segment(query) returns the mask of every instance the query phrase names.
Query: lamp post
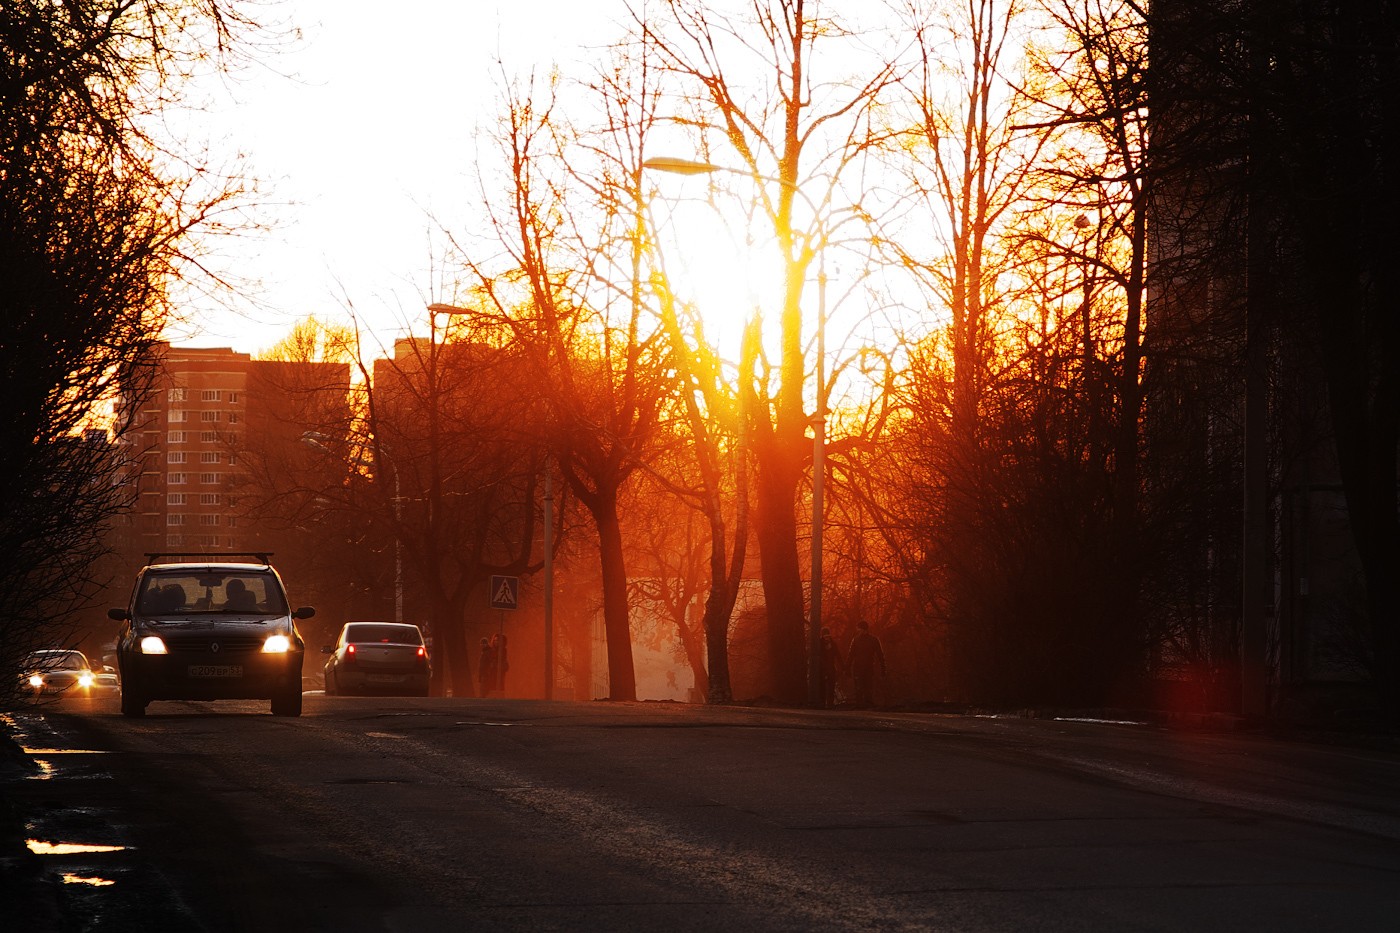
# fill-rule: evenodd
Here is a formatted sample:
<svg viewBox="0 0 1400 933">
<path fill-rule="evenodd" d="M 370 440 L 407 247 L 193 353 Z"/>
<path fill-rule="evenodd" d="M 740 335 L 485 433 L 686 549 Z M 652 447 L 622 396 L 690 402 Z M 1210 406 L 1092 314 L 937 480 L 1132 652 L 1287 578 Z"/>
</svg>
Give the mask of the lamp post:
<svg viewBox="0 0 1400 933">
<path fill-rule="evenodd" d="M 821 648 L 823 560 L 824 493 L 826 446 L 825 359 L 826 296 L 825 242 L 818 252 L 818 314 L 816 323 L 815 410 L 810 422 L 813 428 L 812 531 L 810 619 L 808 629 L 807 657 L 808 663 L 808 703 L 819 707 L 823 700 L 821 685 Z M 731 174 L 780 185 L 801 198 L 815 217 L 820 216 L 816 207 L 799 185 L 777 177 L 764 175 L 713 163 L 668 156 L 646 158 L 642 168 L 688 176 L 718 173 Z"/>
</svg>

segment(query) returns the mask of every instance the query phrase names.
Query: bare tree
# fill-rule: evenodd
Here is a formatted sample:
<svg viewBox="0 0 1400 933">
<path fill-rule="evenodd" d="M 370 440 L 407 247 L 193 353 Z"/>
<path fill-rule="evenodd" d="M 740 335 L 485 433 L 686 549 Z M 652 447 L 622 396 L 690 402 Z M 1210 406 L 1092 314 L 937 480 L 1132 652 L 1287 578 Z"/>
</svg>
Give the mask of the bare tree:
<svg viewBox="0 0 1400 933">
<path fill-rule="evenodd" d="M 152 115 L 169 111 L 190 73 L 221 67 L 242 50 L 253 26 L 238 0 L 174 3 L 163 0 L 104 0 L 80 5 L 14 0 L 0 14 L 0 232 L 0 358 L 4 359 L 6 403 L 0 417 L 0 547 L 5 555 L 0 574 L 0 614 L 5 630 L 0 665 L 35 642 L 53 638 L 68 609 L 90 597 L 89 567 L 103 523 L 123 504 L 109 477 L 130 451 L 108 445 L 109 423 L 92 421 L 99 404 L 138 398 L 147 386 L 152 348 L 171 311 L 169 295 L 175 283 L 200 277 L 198 234 L 240 199 L 243 185 L 152 134 Z"/>
<path fill-rule="evenodd" d="M 660 17 L 634 10 L 637 31 L 656 49 L 688 106 L 673 121 L 691 132 L 699 155 L 735 159 L 734 169 L 754 179 L 742 197 L 756 197 L 782 257 L 785 281 L 778 319 L 778 357 L 775 372 L 755 368 L 764 378 L 751 384 L 755 404 L 748 407 L 749 442 L 757 462 L 755 528 L 762 565 L 773 695 L 793 703 L 805 698 L 804 593 L 799 558 L 796 502 L 812 444 L 806 433 L 811 419 L 804 409 L 805 358 L 803 300 L 812 264 L 835 236 L 834 214 L 848 220 L 866 218 L 859 193 L 842 188 L 847 176 L 857 176 L 871 139 L 869 115 L 892 81 L 896 68 L 886 60 L 876 64 L 867 78 L 852 85 L 822 78 L 823 48 L 855 50 L 854 35 L 808 0 L 752 0 L 742 17 L 732 18 L 697 0 L 665 0 Z M 833 53 L 831 61 L 850 62 Z"/>
<path fill-rule="evenodd" d="M 884 240 L 901 266 L 915 274 L 934 306 L 948 309 L 947 343 L 952 362 L 951 433 L 956 443 L 977 444 L 983 391 L 994 366 L 997 322 L 1007 314 L 1011 285 L 1006 278 L 1014 263 L 1005 233 L 1014 208 L 1022 207 L 1032 180 L 1031 169 L 1045 136 L 1026 138 L 1019 126 L 1026 103 L 1015 88 L 1022 49 L 1016 43 L 1024 18 L 1023 3 L 977 0 L 961 5 L 908 0 L 901 13 L 916 42 L 917 65 L 901 84 L 907 124 L 896 129 L 891 168 L 906 180 L 913 195 L 890 222 L 903 226 Z M 916 233 L 931 233 L 932 251 Z"/>
<path fill-rule="evenodd" d="M 692 610 L 706 587 L 705 532 L 698 527 L 701 515 L 672 494 L 664 483 L 641 488 L 628 525 L 633 539 L 634 557 L 628 561 L 634 572 L 629 584 L 634 595 L 653 606 L 673 627 L 697 691 L 706 700 L 710 694 L 706 660 L 706 632 L 702 619 L 697 620 Z"/>
<path fill-rule="evenodd" d="M 432 314 L 429 338 L 398 341 L 392 358 L 376 360 L 366 410 L 364 447 L 358 457 L 369 460 L 377 515 L 392 516 L 395 539 L 403 549 L 404 583 L 415 591 L 405 596 L 405 604 L 427 605 L 429 630 L 445 663 L 434 666 L 434 681 L 451 684 L 456 695 L 473 694 L 466 625 L 474 606 L 483 613 L 488 600 L 470 601 L 473 592 L 483 596 L 492 574 L 521 575 L 539 570 L 542 561 L 535 551 L 546 449 L 532 367 L 498 332 L 469 320 L 455 320 L 440 335 Z M 479 404 L 488 395 L 493 404 Z"/>
<path fill-rule="evenodd" d="M 601 127 L 586 132 L 567 125 L 555 111 L 559 86 L 507 83 L 501 122 L 502 167 L 509 196 L 503 204 L 483 190 L 482 200 L 489 212 L 492 243 L 478 247 L 458 243 L 475 307 L 458 311 L 491 320 L 508 333 L 542 389 L 551 435 L 551 454 L 574 496 L 588 510 L 598 534 L 611 699 L 630 700 L 636 697 L 627 596 L 628 584 L 619 510 L 621 493 L 647 456 L 672 385 L 667 346 L 651 304 L 640 179 L 644 140 L 654 119 L 656 91 L 647 61 L 629 61 L 621 48 L 588 89 L 604 115 Z"/>
<path fill-rule="evenodd" d="M 697 321 L 690 336 L 684 330 L 675 298 L 668 288 L 664 268 L 656 283 L 664 322 L 672 347 L 680 381 L 679 406 L 688 436 L 687 453 L 693 460 L 693 471 L 685 469 L 663 481 L 679 498 L 701 511 L 707 520 L 709 543 L 709 583 L 701 622 L 706 642 L 708 685 L 705 692 L 707 703 L 724 704 L 733 699 L 728 650 L 729 627 L 741 584 L 748 550 L 749 522 L 749 449 L 744 436 L 749 420 L 745 409 L 754 402 L 752 374 L 757 365 L 759 337 L 756 321 L 747 328 L 741 349 L 740 389 L 733 392 L 725 378 L 723 364 L 704 339 L 703 327 Z"/>
</svg>

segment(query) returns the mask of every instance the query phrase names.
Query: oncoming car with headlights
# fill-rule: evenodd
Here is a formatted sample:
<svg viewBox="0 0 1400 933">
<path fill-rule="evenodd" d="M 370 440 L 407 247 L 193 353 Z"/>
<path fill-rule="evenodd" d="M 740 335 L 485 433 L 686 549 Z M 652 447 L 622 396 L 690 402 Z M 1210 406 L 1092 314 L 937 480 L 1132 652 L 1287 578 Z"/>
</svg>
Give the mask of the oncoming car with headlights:
<svg viewBox="0 0 1400 933">
<path fill-rule="evenodd" d="M 42 649 L 29 653 L 22 662 L 21 689 L 35 697 L 53 696 L 62 697 L 89 697 L 113 690 L 115 679 L 108 670 L 101 673 L 94 670 L 85 655 L 76 649 Z"/>
<path fill-rule="evenodd" d="M 229 555 L 150 554 L 148 564 L 139 571 L 128 607 L 109 609 L 109 616 L 123 623 L 116 647 L 121 681 L 121 713 L 141 717 L 152 700 L 270 699 L 273 715 L 299 716 L 302 708 L 301 673 L 305 646 L 295 622 L 315 615 L 310 606 L 290 611 L 282 581 L 264 554 L 236 556 L 256 558 L 256 562 L 232 562 Z M 160 562 L 181 557 L 182 562 Z"/>
</svg>

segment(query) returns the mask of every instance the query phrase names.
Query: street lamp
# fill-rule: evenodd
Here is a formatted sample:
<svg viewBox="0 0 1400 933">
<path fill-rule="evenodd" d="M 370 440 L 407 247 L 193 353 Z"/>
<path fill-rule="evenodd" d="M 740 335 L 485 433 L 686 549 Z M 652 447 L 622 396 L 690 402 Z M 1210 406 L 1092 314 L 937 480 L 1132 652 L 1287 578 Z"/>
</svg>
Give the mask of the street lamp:
<svg viewBox="0 0 1400 933">
<path fill-rule="evenodd" d="M 825 356 L 826 298 L 825 242 L 818 251 L 818 314 L 816 323 L 815 410 L 810 422 L 813 428 L 811 607 L 808 634 L 808 703 L 813 706 L 822 705 L 821 674 L 821 636 L 823 569 L 824 488 L 826 451 Z M 718 173 L 732 174 L 781 185 L 802 199 L 816 219 L 820 214 L 815 205 L 797 184 L 783 179 L 712 163 L 669 156 L 657 156 L 645 160 L 642 168 L 688 176 Z"/>
</svg>

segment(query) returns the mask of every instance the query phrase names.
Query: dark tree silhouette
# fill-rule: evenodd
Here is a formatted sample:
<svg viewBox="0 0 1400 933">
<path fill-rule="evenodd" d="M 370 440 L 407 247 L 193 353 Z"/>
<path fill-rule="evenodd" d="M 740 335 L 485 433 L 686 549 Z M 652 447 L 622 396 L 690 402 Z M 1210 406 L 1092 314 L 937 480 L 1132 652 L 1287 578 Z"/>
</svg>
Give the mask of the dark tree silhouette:
<svg viewBox="0 0 1400 933">
<path fill-rule="evenodd" d="M 241 186 L 150 135 L 151 117 L 174 102 L 183 78 L 196 69 L 219 67 L 251 26 L 234 0 L 178 3 L 153 0 L 104 0 L 76 5 L 16 0 L 0 9 L 0 281 L 0 361 L 7 398 L 0 414 L 0 546 L 0 626 L 0 667 L 37 641 L 54 639 L 67 610 L 92 595 L 88 570 L 104 523 L 123 502 L 109 477 L 118 460 L 132 453 L 112 446 L 98 404 L 139 396 L 146 383 L 149 352 L 169 314 L 168 289 L 177 280 L 201 275 L 192 235 L 238 199 Z"/>
</svg>

